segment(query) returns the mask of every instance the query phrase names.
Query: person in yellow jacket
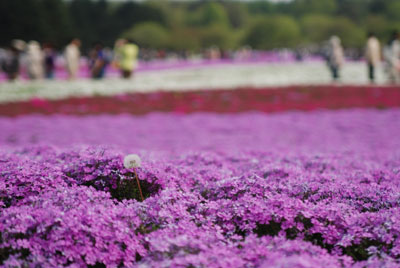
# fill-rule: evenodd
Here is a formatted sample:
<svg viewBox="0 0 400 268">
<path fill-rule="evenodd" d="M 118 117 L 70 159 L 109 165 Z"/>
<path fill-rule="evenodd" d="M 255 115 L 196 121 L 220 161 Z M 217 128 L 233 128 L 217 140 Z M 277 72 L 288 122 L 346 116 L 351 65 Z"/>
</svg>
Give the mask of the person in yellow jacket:
<svg viewBox="0 0 400 268">
<path fill-rule="evenodd" d="M 126 79 L 130 78 L 131 77 L 133 72 L 137 66 L 137 59 L 139 51 L 139 49 L 137 45 L 132 42 L 133 41 L 123 39 L 119 39 L 116 43 L 115 50 L 115 61 L 117 66 L 121 72 L 121 76 Z"/>
</svg>

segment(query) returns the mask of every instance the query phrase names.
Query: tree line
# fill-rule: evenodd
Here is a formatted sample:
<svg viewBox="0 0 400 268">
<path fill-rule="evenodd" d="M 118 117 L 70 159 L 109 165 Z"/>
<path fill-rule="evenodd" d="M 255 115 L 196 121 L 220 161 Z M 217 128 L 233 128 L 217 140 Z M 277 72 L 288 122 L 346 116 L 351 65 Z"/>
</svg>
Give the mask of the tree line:
<svg viewBox="0 0 400 268">
<path fill-rule="evenodd" d="M 344 46 L 354 48 L 363 48 L 367 32 L 372 31 L 384 42 L 392 31 L 400 28 L 400 1 L 396 0 L 295 0 L 288 2 L 252 1 L 248 2 L 234 1 L 170 1 L 118 2 L 103 0 L 13 0 L 11 1 L 0 1 L 0 23 L 2 30 L 0 37 L 0 46 L 7 46 L 11 39 L 36 40 L 42 43 L 51 43 L 57 48 L 62 48 L 72 37 L 81 39 L 85 50 L 98 41 L 112 47 L 116 39 L 122 37 L 132 39 L 142 47 L 159 49 L 182 50 L 199 50 L 212 46 L 216 46 L 228 50 L 248 45 L 256 49 L 293 48 L 318 44 L 333 35 L 337 35 L 342 39 Z"/>
</svg>

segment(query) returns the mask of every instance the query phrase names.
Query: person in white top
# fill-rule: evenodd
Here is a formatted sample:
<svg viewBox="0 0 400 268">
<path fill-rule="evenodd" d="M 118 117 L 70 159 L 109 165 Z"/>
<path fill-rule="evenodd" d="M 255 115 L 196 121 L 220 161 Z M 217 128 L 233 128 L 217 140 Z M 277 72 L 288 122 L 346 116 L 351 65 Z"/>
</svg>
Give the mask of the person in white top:
<svg viewBox="0 0 400 268">
<path fill-rule="evenodd" d="M 388 73 L 389 81 L 393 84 L 400 84 L 400 36 L 399 34 L 396 30 L 392 35 L 391 39 L 389 41 L 387 46 L 385 47 L 384 54 L 386 66 L 386 72 Z"/>
<path fill-rule="evenodd" d="M 332 36 L 329 41 L 328 45 L 327 58 L 329 68 L 330 68 L 333 80 L 336 81 L 338 80 L 340 75 L 339 74 L 340 67 L 344 64 L 344 52 L 342 47 L 340 38 L 336 36 Z"/>
<path fill-rule="evenodd" d="M 44 75 L 43 64 L 44 56 L 39 43 L 36 41 L 30 41 L 27 46 L 27 69 L 30 79 L 42 79 Z"/>
<path fill-rule="evenodd" d="M 378 40 L 374 34 L 375 33 L 369 33 L 367 42 L 366 47 L 366 55 L 365 55 L 368 66 L 369 79 L 371 83 L 375 83 L 375 71 L 381 60 L 381 48 L 379 40 Z"/>
<path fill-rule="evenodd" d="M 73 79 L 77 78 L 77 75 L 79 70 L 80 56 L 80 52 L 79 48 L 81 44 L 80 40 L 78 39 L 73 39 L 67 46 L 65 50 L 64 57 L 65 55 L 66 66 L 67 72 L 68 70 L 69 79 Z"/>
</svg>

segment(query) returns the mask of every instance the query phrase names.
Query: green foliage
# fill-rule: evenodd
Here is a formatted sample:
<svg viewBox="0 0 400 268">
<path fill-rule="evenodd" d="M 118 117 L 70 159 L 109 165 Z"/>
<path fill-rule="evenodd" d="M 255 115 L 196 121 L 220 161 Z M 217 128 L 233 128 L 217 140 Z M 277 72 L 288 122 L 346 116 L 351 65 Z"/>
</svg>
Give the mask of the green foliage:
<svg viewBox="0 0 400 268">
<path fill-rule="evenodd" d="M 194 10 L 192 14 L 189 14 L 186 21 L 188 25 L 202 27 L 217 25 L 225 26 L 229 26 L 229 19 L 226 11 L 224 7 L 220 3 L 209 1 Z"/>
<path fill-rule="evenodd" d="M 372 32 L 376 34 L 379 39 L 384 40 L 390 35 L 391 31 L 391 24 L 389 24 L 387 20 L 382 16 L 378 15 L 371 15 L 366 18 L 366 29 L 370 32 Z"/>
<path fill-rule="evenodd" d="M 132 1 L 128 1 L 121 4 L 116 7 L 112 17 L 112 22 L 115 23 L 115 27 L 117 30 L 117 35 L 125 31 L 130 28 L 134 25 L 142 22 L 146 22 L 150 21 L 158 23 L 162 25 L 166 24 L 165 12 L 168 11 L 162 10 L 160 6 L 156 6 L 153 4 L 140 4 Z"/>
<path fill-rule="evenodd" d="M 366 37 L 366 32 L 355 24 L 350 20 L 344 17 L 340 17 L 335 19 L 333 24 L 333 28 L 330 30 L 330 34 L 339 36 L 342 40 L 342 42 L 345 47 L 349 47 L 362 48 L 364 45 Z"/>
<path fill-rule="evenodd" d="M 103 41 L 101 42 L 108 43 L 113 36 L 110 37 L 107 35 L 112 34 L 112 31 L 104 21 L 111 21 L 111 15 L 108 8 L 108 4 L 105 0 L 101 0 L 97 2 L 93 2 L 89 0 L 73 0 L 69 6 L 70 15 L 72 19 L 75 36 L 70 37 L 77 37 L 81 39 L 83 44 L 84 48 L 88 48 L 98 41 Z M 89 21 L 88 16 L 90 19 Z"/>
<path fill-rule="evenodd" d="M 400 1 L 390 1 L 387 5 L 386 10 L 388 17 L 394 20 L 400 21 Z"/>
<path fill-rule="evenodd" d="M 337 9 L 337 2 L 334 0 L 296 0 L 293 2 L 293 6 L 292 11 L 294 11 L 294 14 L 306 14 L 310 13 L 329 14 L 333 14 Z"/>
<path fill-rule="evenodd" d="M 373 14 L 381 14 L 385 13 L 386 7 L 388 1 L 386 0 L 369 0 L 372 2 L 369 5 L 369 12 L 371 12 Z"/>
<path fill-rule="evenodd" d="M 333 35 L 337 35 L 341 38 L 344 45 L 350 47 L 354 47 L 361 48 L 364 44 L 366 36 L 366 32 L 361 28 L 348 19 L 344 17 L 334 17 L 319 15 L 305 15 L 301 20 L 301 25 L 304 36 L 306 36 L 308 42 L 321 42 L 328 39 Z"/>
<path fill-rule="evenodd" d="M 123 37 L 133 39 L 139 46 L 151 48 L 164 48 L 168 44 L 169 38 L 169 34 L 167 30 L 159 24 L 152 22 L 144 22 L 134 26 L 123 34 Z"/>
<path fill-rule="evenodd" d="M 238 2 L 225 2 L 224 6 L 226 10 L 226 11 L 231 27 L 235 28 L 235 29 L 246 26 L 247 22 L 248 24 L 250 14 L 249 14 L 247 10 L 247 6 L 245 4 Z"/>
<path fill-rule="evenodd" d="M 227 26 L 229 25 L 229 21 L 228 16 L 224 8 L 221 4 L 214 2 L 209 1 L 204 7 L 203 7 L 201 19 L 201 25 L 207 26 L 214 25 Z"/>
<path fill-rule="evenodd" d="M 369 11 L 369 5 L 370 0 L 337 0 L 338 4 L 337 14 L 341 14 L 340 15 L 351 19 L 353 22 L 362 23 L 363 19 L 364 18 L 368 15 Z"/>
<path fill-rule="evenodd" d="M 68 11 L 64 2 L 57 0 L 14 0 L 12 1 L 0 1 L 0 22 L 1 28 L 0 45 L 8 45 L 10 40 L 17 38 L 27 40 L 38 40 L 44 42 L 52 42 L 56 45 L 65 41 L 71 33 L 71 26 Z"/>
<path fill-rule="evenodd" d="M 293 47 L 305 43 L 319 43 L 334 35 L 340 36 L 343 40 L 344 45 L 360 48 L 364 46 L 367 31 L 374 31 L 383 42 L 387 40 L 392 30 L 400 30 L 400 0 L 296 0 L 285 2 L 275 2 L 262 0 L 248 1 L 164 1 L 152 0 L 142 1 L 76 0 L 1 0 L 0 4 L 0 23 L 2 30 L 0 37 L 0 46 L 9 45 L 11 39 L 36 40 L 40 42 L 51 42 L 59 48 L 63 47 L 70 38 L 76 37 L 81 39 L 84 51 L 91 47 L 98 40 L 109 46 L 113 46 L 115 40 L 123 35 L 140 39 L 144 46 L 159 48 L 198 50 L 215 44 L 224 49 L 235 48 L 248 43 L 256 48 L 267 49 L 278 47 Z"/>
<path fill-rule="evenodd" d="M 43 21 L 43 29 L 44 33 L 43 36 L 45 41 L 52 43 L 57 46 L 62 46 L 68 39 L 72 34 L 73 29 L 71 23 L 69 19 L 69 14 L 67 9 L 65 3 L 57 0 L 42 0 L 41 3 L 42 7 L 41 12 L 41 18 Z"/>
<path fill-rule="evenodd" d="M 276 11 L 275 6 L 273 3 L 266 1 L 253 1 L 255 2 L 250 2 L 248 5 L 249 12 L 252 14 L 270 14 L 275 12 Z"/>
<path fill-rule="evenodd" d="M 321 15 L 315 14 L 317 15 L 307 15 L 301 18 L 301 25 L 304 36 L 306 36 L 308 41 L 313 42 L 321 42 L 328 39 L 330 37 L 334 22 L 334 18 L 327 16 Z"/>
<path fill-rule="evenodd" d="M 295 47 L 298 43 L 300 39 L 300 30 L 298 24 L 291 17 L 285 16 L 273 16 L 265 18 L 258 21 L 250 28 L 249 32 L 244 41 L 244 43 L 248 44 L 257 49 L 272 49 L 280 47 L 287 47 L 285 48 Z"/>
<path fill-rule="evenodd" d="M 201 30 L 192 28 L 176 28 L 171 32 L 169 42 L 167 48 L 179 50 L 197 50 L 201 48 L 200 40 Z"/>
<path fill-rule="evenodd" d="M 205 48 L 213 46 L 216 46 L 222 49 L 230 49 L 234 48 L 234 46 L 233 39 L 234 41 L 233 32 L 229 29 L 221 25 L 213 25 L 212 27 L 208 27 L 202 31 L 200 37 L 200 41 L 201 47 Z"/>
</svg>

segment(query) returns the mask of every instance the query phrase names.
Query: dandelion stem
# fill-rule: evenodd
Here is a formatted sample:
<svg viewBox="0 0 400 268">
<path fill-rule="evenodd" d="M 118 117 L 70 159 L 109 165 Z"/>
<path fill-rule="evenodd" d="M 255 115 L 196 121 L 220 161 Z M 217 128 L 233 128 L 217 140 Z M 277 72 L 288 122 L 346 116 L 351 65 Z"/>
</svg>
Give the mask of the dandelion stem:
<svg viewBox="0 0 400 268">
<path fill-rule="evenodd" d="M 135 177 L 138 187 L 141 199 L 141 201 L 144 201 L 144 199 L 141 188 L 138 176 L 136 172 L 136 170 L 134 167 L 133 170 Z"/>
</svg>

